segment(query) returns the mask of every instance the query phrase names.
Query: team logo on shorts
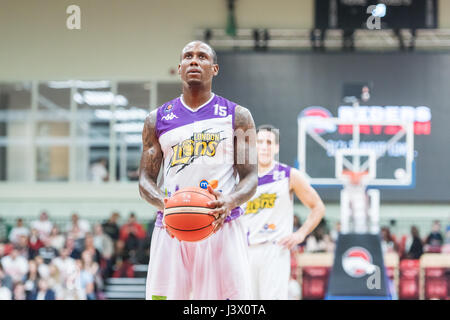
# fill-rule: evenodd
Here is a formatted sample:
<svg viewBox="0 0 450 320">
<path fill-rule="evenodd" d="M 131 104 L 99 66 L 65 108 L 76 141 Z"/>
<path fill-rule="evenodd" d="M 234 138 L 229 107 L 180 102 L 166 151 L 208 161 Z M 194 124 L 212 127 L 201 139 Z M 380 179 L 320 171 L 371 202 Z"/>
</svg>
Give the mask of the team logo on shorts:
<svg viewBox="0 0 450 320">
<path fill-rule="evenodd" d="M 248 201 L 246 207 L 245 214 L 254 214 L 258 213 L 261 209 L 272 208 L 274 207 L 275 201 L 277 196 L 276 193 L 263 193 L 257 198 L 253 200 Z"/>
<path fill-rule="evenodd" d="M 343 254 L 342 259 L 342 265 L 345 272 L 350 276 L 354 278 L 360 278 L 366 275 L 371 274 L 375 272 L 376 266 L 372 264 L 372 257 L 370 253 L 365 248 L 359 247 L 352 247 Z"/>
<path fill-rule="evenodd" d="M 227 139 L 222 137 L 221 136 L 222 131 L 214 133 L 206 132 L 212 129 L 207 129 L 203 131 L 195 133 L 189 138 L 172 147 L 173 154 L 167 171 L 174 167 L 179 167 L 177 173 L 179 172 L 192 163 L 196 159 L 204 156 L 209 157 L 215 157 L 217 148 L 221 141 Z"/>
</svg>

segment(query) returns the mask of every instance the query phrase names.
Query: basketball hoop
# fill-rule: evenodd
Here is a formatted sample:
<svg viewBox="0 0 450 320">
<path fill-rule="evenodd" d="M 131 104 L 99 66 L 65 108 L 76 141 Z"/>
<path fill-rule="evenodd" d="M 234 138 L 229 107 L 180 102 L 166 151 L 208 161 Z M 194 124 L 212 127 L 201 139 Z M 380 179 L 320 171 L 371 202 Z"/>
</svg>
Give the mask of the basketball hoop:
<svg viewBox="0 0 450 320">
<path fill-rule="evenodd" d="M 342 173 L 343 176 L 347 177 L 346 180 L 351 182 L 350 183 L 350 184 L 355 185 L 360 185 L 362 184 L 361 181 L 364 177 L 368 175 L 369 172 L 367 171 L 363 171 L 359 172 L 347 170 L 343 170 Z"/>
</svg>

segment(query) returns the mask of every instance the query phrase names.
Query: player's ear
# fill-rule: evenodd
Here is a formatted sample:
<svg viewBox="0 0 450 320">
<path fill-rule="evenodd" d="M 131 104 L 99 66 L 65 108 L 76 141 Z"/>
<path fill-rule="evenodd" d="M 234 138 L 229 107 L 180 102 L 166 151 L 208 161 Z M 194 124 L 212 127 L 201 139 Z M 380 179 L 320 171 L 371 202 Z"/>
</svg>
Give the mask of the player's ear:
<svg viewBox="0 0 450 320">
<path fill-rule="evenodd" d="M 219 71 L 219 65 L 217 64 L 213 64 L 213 75 L 216 76 L 218 75 Z"/>
<path fill-rule="evenodd" d="M 275 143 L 274 147 L 275 155 L 279 154 L 279 144 L 277 143 Z"/>
<path fill-rule="evenodd" d="M 179 64 L 178 67 L 178 74 L 181 75 L 181 64 Z"/>
</svg>

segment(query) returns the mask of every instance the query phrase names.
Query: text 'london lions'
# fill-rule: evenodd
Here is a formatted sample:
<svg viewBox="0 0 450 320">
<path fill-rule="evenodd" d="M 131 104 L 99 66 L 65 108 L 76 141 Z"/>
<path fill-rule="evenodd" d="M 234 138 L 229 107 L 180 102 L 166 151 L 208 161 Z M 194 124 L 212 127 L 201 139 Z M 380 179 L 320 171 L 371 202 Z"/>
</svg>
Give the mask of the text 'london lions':
<svg viewBox="0 0 450 320">
<path fill-rule="evenodd" d="M 226 138 L 221 138 L 221 132 L 213 133 L 205 132 L 211 129 L 208 129 L 202 132 L 194 133 L 190 138 L 183 141 L 176 145 L 172 146 L 173 154 L 169 165 L 169 169 L 176 166 L 182 166 L 178 171 L 180 171 L 193 162 L 197 158 L 202 157 L 200 156 L 214 157 L 216 153 L 218 144 Z"/>
</svg>

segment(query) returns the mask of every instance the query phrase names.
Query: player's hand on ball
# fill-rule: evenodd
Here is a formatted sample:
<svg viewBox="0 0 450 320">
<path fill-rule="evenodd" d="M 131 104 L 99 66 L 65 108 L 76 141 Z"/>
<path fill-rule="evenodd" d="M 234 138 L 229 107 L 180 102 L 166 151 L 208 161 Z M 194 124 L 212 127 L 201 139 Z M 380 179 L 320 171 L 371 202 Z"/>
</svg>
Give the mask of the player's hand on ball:
<svg viewBox="0 0 450 320">
<path fill-rule="evenodd" d="M 229 196 L 225 196 L 220 192 L 216 191 L 208 184 L 207 190 L 216 197 L 216 200 L 210 201 L 207 205 L 211 208 L 215 208 L 208 213 L 216 216 L 216 221 L 213 222 L 215 232 L 220 229 L 223 225 L 227 216 L 229 215 L 231 211 L 234 207 L 232 198 Z"/>
<path fill-rule="evenodd" d="M 278 244 L 290 250 L 294 248 L 297 245 L 305 241 L 306 236 L 302 233 L 294 232 L 296 233 L 289 234 L 291 235 L 285 237 L 278 242 Z"/>
</svg>

